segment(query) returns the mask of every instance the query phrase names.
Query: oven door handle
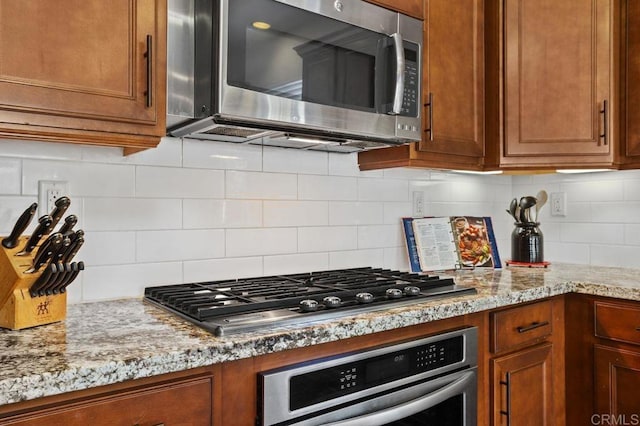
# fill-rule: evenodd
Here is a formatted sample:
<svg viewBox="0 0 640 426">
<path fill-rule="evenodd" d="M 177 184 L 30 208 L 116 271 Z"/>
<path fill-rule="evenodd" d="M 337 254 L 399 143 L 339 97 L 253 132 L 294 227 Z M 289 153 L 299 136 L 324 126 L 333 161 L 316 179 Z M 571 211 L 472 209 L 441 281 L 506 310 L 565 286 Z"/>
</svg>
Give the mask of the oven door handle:
<svg viewBox="0 0 640 426">
<path fill-rule="evenodd" d="M 387 409 L 364 415 L 327 424 L 326 426 L 360 426 L 364 424 L 371 426 L 385 425 L 391 422 L 403 419 L 435 406 L 458 394 L 466 388 L 472 383 L 475 375 L 475 371 L 470 371 L 463 374 L 460 378 L 441 388 L 424 396 Z"/>
</svg>

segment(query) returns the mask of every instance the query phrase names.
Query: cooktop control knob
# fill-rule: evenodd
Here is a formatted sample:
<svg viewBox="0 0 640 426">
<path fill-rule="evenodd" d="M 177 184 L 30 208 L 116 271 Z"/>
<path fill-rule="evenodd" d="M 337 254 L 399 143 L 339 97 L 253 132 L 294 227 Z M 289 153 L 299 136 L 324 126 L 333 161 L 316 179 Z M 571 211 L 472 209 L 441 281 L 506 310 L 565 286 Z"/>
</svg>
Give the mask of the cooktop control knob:
<svg viewBox="0 0 640 426">
<path fill-rule="evenodd" d="M 366 292 L 363 292 L 356 294 L 355 298 L 358 303 L 365 304 L 370 303 L 374 301 L 374 296 L 370 293 Z"/>
<path fill-rule="evenodd" d="M 335 296 L 328 296 L 323 299 L 323 304 L 328 308 L 336 308 L 341 306 L 341 300 L 339 297 Z"/>
<path fill-rule="evenodd" d="M 410 296 L 416 296 L 420 294 L 420 288 L 416 286 L 405 286 L 403 290 L 405 295 Z"/>
<path fill-rule="evenodd" d="M 306 299 L 301 301 L 300 300 L 299 307 L 302 312 L 313 312 L 317 310 L 318 308 L 318 302 L 314 300 L 310 299 Z"/>
<path fill-rule="evenodd" d="M 385 293 L 388 298 L 391 299 L 395 299 L 400 298 L 403 296 L 403 292 L 401 290 L 394 288 L 389 288 L 391 289 L 387 289 Z"/>
</svg>

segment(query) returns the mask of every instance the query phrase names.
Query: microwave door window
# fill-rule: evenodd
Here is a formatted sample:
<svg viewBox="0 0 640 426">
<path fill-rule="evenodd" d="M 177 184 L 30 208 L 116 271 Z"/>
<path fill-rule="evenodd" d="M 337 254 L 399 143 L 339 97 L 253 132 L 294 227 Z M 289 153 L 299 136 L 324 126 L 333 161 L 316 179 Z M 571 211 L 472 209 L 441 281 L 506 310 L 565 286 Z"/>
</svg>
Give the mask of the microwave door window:
<svg viewBox="0 0 640 426">
<path fill-rule="evenodd" d="M 376 82 L 376 70 L 389 67 L 387 56 L 382 58 L 379 51 L 381 42 L 387 36 L 270 0 L 229 1 L 229 19 L 227 84 L 271 95 L 319 104 L 375 112 L 382 102 L 376 102 L 376 95 L 380 96 L 380 81 Z M 384 64 L 377 63 L 382 59 Z"/>
</svg>

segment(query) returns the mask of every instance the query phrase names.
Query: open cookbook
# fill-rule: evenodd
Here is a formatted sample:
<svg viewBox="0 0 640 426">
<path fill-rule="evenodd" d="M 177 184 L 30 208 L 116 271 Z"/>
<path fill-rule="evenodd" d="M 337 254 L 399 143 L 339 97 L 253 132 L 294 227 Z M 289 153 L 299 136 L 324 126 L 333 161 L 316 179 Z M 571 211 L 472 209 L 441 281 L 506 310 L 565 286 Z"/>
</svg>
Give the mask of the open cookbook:
<svg viewBox="0 0 640 426">
<path fill-rule="evenodd" d="M 455 216 L 446 217 L 402 218 L 404 232 L 408 250 L 409 260 L 412 272 L 421 272 L 480 267 L 501 268 L 501 263 L 490 217 Z"/>
</svg>

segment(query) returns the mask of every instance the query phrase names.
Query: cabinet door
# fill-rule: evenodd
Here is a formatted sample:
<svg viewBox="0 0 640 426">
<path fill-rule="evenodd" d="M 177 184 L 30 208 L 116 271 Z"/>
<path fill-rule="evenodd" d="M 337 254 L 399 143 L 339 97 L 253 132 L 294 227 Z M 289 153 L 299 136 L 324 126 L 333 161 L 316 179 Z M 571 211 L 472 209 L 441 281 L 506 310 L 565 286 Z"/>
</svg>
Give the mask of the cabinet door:
<svg viewBox="0 0 640 426">
<path fill-rule="evenodd" d="M 17 129 L 10 124 L 29 126 L 34 133 L 54 133 L 56 129 L 154 135 L 161 136 L 164 132 L 165 75 L 163 19 L 159 14 L 167 12 L 161 0 L 116 0 L 107 2 L 100 0 L 69 0 L 64 2 L 45 0 L 0 0 L 0 129 L 8 133 Z"/>
<path fill-rule="evenodd" d="M 595 376 L 595 412 L 601 414 L 609 414 L 617 416 L 625 416 L 629 423 L 635 419 L 636 425 L 640 417 L 640 398 L 638 392 L 640 388 L 640 352 L 631 351 L 603 346 L 595 345 L 594 352 Z"/>
<path fill-rule="evenodd" d="M 636 1 L 627 1 L 626 4 L 626 54 L 624 58 L 626 62 L 625 79 L 625 86 L 626 90 L 625 103 L 626 115 L 624 118 L 626 137 L 625 154 L 627 162 L 632 161 L 637 164 L 640 160 L 640 80 L 638 77 L 640 74 L 640 2 Z"/>
<path fill-rule="evenodd" d="M 612 32 L 612 0 L 505 0 L 505 135 L 503 165 L 520 164 L 554 165 L 571 164 L 582 165 L 612 161 L 611 143 L 613 139 L 611 121 L 614 104 L 611 98 Z"/>
<path fill-rule="evenodd" d="M 492 417 L 494 425 L 533 425 L 540 426 L 553 424 L 553 387 L 552 364 L 552 344 L 540 345 L 492 360 L 492 367 L 493 379 L 492 384 L 493 402 Z"/>
<path fill-rule="evenodd" d="M 426 0 L 425 5 L 423 87 L 423 99 L 425 106 L 423 114 L 425 134 L 419 146 L 420 151 L 444 155 L 433 157 L 441 167 L 461 167 L 458 163 L 480 166 L 484 152 L 484 38 L 483 34 L 484 0 Z"/>
</svg>

